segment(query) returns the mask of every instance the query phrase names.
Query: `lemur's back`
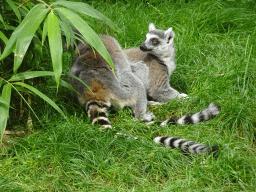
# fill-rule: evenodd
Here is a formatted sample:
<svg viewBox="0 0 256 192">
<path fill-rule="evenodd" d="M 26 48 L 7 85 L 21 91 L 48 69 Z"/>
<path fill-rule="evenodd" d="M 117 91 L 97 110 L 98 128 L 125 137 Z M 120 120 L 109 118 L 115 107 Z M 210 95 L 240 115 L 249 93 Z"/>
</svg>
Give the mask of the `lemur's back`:
<svg viewBox="0 0 256 192">
<path fill-rule="evenodd" d="M 108 120 L 106 112 L 111 105 L 120 108 L 127 106 L 133 109 L 136 118 L 140 119 L 146 111 L 147 102 L 145 89 L 141 81 L 132 73 L 130 65 L 120 46 L 114 38 L 108 36 L 100 35 L 102 41 L 110 55 L 114 64 L 115 75 L 110 66 L 98 52 L 92 49 L 89 45 L 81 43 L 78 46 L 79 55 L 73 65 L 71 69 L 70 73 L 82 80 L 88 87 L 76 79 L 74 78 L 70 78 L 70 84 L 77 90 L 78 94 L 72 93 L 74 97 L 78 100 L 81 105 L 85 107 L 88 114 L 93 120 L 95 124 L 97 120 L 99 124 L 107 125 L 110 124 Z M 105 122 L 99 122 L 100 119 Z"/>
<path fill-rule="evenodd" d="M 82 71 L 88 70 L 99 71 L 107 73 L 107 76 L 114 77 L 114 73 L 113 73 L 111 68 L 109 65 L 101 55 L 96 51 L 92 49 L 89 45 L 85 43 L 85 44 L 80 42 L 78 45 L 78 50 L 79 54 L 76 60 L 71 69 L 71 73 L 76 76 L 78 76 L 77 72 L 78 73 Z M 121 74 L 126 71 L 130 71 L 131 70 L 127 60 L 126 59 L 121 49 L 121 48 L 114 38 L 107 36 L 103 35 L 99 35 L 102 41 L 110 55 L 113 61 L 114 64 L 115 62 L 114 68 L 116 77 L 119 78 L 120 74 Z"/>
</svg>

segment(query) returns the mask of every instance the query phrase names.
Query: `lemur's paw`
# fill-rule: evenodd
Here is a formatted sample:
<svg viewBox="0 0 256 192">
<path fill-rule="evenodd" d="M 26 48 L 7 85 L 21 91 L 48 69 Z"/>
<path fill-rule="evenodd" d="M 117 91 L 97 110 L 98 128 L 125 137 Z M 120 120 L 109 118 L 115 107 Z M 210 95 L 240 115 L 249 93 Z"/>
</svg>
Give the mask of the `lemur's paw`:
<svg viewBox="0 0 256 192">
<path fill-rule="evenodd" d="M 144 122 L 149 122 L 150 121 L 154 118 L 156 118 L 154 114 L 152 112 L 148 111 L 146 112 L 145 112 L 142 119 L 140 120 Z"/>
<path fill-rule="evenodd" d="M 188 99 L 189 97 L 187 94 L 183 93 L 179 94 L 177 97 L 179 98 L 177 99 L 183 98 L 184 99 Z"/>
<path fill-rule="evenodd" d="M 161 105 L 163 103 L 152 101 L 147 101 L 147 105 Z"/>
</svg>

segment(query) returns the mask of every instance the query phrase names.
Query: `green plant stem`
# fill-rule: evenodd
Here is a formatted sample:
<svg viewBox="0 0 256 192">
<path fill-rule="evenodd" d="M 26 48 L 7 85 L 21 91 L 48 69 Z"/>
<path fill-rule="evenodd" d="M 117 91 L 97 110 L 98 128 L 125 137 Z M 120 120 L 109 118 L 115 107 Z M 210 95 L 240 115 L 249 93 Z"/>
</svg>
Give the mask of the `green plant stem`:
<svg viewBox="0 0 256 192">
<path fill-rule="evenodd" d="M 43 1 L 42 0 L 38 0 L 36 1 L 43 3 L 46 7 L 47 5 L 48 9 L 53 10 L 50 5 L 49 5 Z"/>
</svg>

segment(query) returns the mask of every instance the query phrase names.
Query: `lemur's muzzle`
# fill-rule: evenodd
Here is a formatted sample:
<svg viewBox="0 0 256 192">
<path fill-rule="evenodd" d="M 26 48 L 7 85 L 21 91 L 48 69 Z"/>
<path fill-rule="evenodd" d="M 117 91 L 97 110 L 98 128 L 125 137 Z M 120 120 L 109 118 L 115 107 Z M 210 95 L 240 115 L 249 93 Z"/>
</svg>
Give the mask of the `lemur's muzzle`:
<svg viewBox="0 0 256 192">
<path fill-rule="evenodd" d="M 151 51 L 153 49 L 148 49 L 145 44 L 144 42 L 140 45 L 140 49 L 143 51 Z"/>
</svg>

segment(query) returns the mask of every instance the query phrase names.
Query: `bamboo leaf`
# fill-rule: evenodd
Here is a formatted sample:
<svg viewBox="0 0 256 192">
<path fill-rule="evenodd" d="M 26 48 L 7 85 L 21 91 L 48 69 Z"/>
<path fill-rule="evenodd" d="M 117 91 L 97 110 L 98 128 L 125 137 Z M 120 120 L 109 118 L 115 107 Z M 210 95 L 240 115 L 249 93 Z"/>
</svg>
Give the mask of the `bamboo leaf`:
<svg viewBox="0 0 256 192">
<path fill-rule="evenodd" d="M 11 95 L 11 88 L 12 90 L 11 84 L 7 84 L 3 86 L 2 95 L 1 99 L 2 98 L 5 102 L 7 104 L 4 104 L 4 105 L 0 103 L 0 112 L 1 110 L 0 117 L 0 126 L 1 140 L 2 142 L 3 135 L 6 127 L 7 121 L 9 114 L 9 110 Z"/>
<path fill-rule="evenodd" d="M 60 85 L 67 88 L 76 93 L 78 92 L 70 85 L 70 84 L 63 80 L 60 80 Z"/>
<path fill-rule="evenodd" d="M 67 50 L 70 45 L 71 34 L 69 26 L 64 22 L 60 21 L 60 24 L 63 31 L 65 35 L 66 39 L 66 48 Z M 64 49 L 65 51 L 65 48 Z"/>
<path fill-rule="evenodd" d="M 7 106 L 8 108 L 9 106 L 9 105 L 0 95 L 0 104 L 3 104 Z"/>
<path fill-rule="evenodd" d="M 108 62 L 114 73 L 114 68 L 112 60 L 109 54 L 104 45 L 99 37 L 91 28 L 80 16 L 73 12 L 65 8 L 56 8 L 55 10 L 65 16 L 78 30 L 83 36 L 88 44 L 89 44 L 96 49 L 101 56 Z"/>
<path fill-rule="evenodd" d="M 79 81 L 86 87 L 88 88 L 86 89 L 89 89 L 91 91 L 90 87 L 86 84 L 85 83 L 84 81 L 83 81 L 79 78 L 70 73 L 67 73 L 68 75 L 75 79 Z"/>
<path fill-rule="evenodd" d="M 34 6 L 22 21 L 19 25 L 14 31 L 11 36 L 0 58 L 0 60 L 2 60 L 10 54 L 15 48 L 16 43 L 17 39 L 23 30 L 28 24 L 28 20 L 32 19 L 30 18 L 35 18 L 38 12 L 42 12 L 39 10 L 45 9 L 45 6 L 42 4 L 38 4 Z"/>
<path fill-rule="evenodd" d="M 30 72 L 25 72 L 16 74 L 12 76 L 9 80 L 10 81 L 18 81 L 28 79 L 44 76 L 54 76 L 54 72 L 48 71 L 28 71 Z"/>
<path fill-rule="evenodd" d="M 19 11 L 16 6 L 13 2 L 12 0 L 6 0 L 7 4 L 8 3 L 15 13 L 19 21 L 20 24 L 21 21 L 21 16 Z"/>
<path fill-rule="evenodd" d="M 60 21 L 59 19 L 60 25 L 63 31 L 66 38 L 67 49 L 69 47 L 71 42 L 72 42 L 72 48 L 74 43 L 76 46 L 76 41 L 73 40 L 77 37 L 75 37 L 75 34 L 73 30 L 74 27 L 73 26 L 66 17 L 62 15 L 62 14 L 58 12 L 58 15 L 60 19 Z"/>
<path fill-rule="evenodd" d="M 14 70 L 13 68 L 14 73 L 14 75 L 17 71 L 22 62 L 26 52 L 29 46 L 36 31 L 46 15 L 49 10 L 47 9 L 40 9 L 42 10 L 38 10 L 35 14 L 37 14 L 33 16 L 35 17 L 31 17 L 27 20 L 27 24 L 20 33 L 19 37 L 17 39 L 15 52 L 14 56 Z"/>
<path fill-rule="evenodd" d="M 19 86 L 14 86 L 13 88 L 18 92 L 22 92 L 34 95 L 34 93 L 27 89 L 23 88 Z M 25 99 L 24 101 L 26 101 Z"/>
<path fill-rule="evenodd" d="M 32 94 L 34 93 L 32 93 L 28 90 L 24 91 L 24 88 L 15 86 L 13 86 L 13 88 L 20 96 L 23 100 L 28 106 L 29 108 L 35 116 L 40 123 L 41 124 L 40 120 L 30 105 L 19 91 L 20 90 L 24 92 L 26 92 Z"/>
<path fill-rule="evenodd" d="M 34 36 L 32 40 L 34 45 L 34 47 L 37 52 L 37 53 L 41 54 L 37 56 L 41 57 L 42 55 L 42 51 L 43 53 L 42 46 L 40 39 L 39 40 L 38 36 Z"/>
<path fill-rule="evenodd" d="M 0 30 L 0 37 L 4 42 L 6 45 L 8 43 L 8 39 Z"/>
<path fill-rule="evenodd" d="M 122 32 L 120 28 L 116 25 L 108 18 L 98 11 L 89 5 L 85 3 L 79 2 L 61 1 L 57 1 L 59 2 L 56 2 L 52 5 L 60 5 L 64 6 L 69 9 L 71 9 L 76 12 L 78 12 L 82 14 L 90 16 L 103 21 L 113 29 L 118 32 Z"/>
<path fill-rule="evenodd" d="M 62 54 L 63 50 L 62 45 L 61 33 L 59 23 L 58 18 L 52 10 L 47 17 L 48 23 L 48 36 L 50 48 L 51 55 L 54 73 L 55 73 L 55 78 L 57 86 L 57 87 L 59 86 L 59 82 L 62 72 Z"/>
<path fill-rule="evenodd" d="M 9 106 L 10 104 L 11 92 L 11 88 L 12 88 L 11 84 L 7 84 L 3 86 L 2 94 L 2 98 L 8 103 Z"/>
<path fill-rule="evenodd" d="M 44 42 L 46 38 L 48 31 L 48 26 L 47 28 L 48 24 L 48 19 L 46 18 L 44 22 L 43 28 L 42 39 L 42 47 L 44 44 Z"/>
<path fill-rule="evenodd" d="M 44 100 L 48 103 L 55 109 L 64 117 L 66 118 L 65 114 L 63 112 L 51 99 L 41 92 L 35 88 L 27 84 L 20 82 L 14 82 L 16 83 L 12 83 L 14 84 L 22 86 L 28 89 L 33 92 Z"/>
</svg>

